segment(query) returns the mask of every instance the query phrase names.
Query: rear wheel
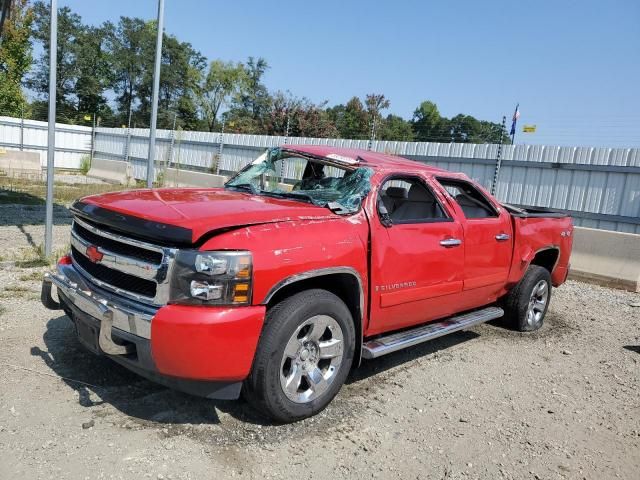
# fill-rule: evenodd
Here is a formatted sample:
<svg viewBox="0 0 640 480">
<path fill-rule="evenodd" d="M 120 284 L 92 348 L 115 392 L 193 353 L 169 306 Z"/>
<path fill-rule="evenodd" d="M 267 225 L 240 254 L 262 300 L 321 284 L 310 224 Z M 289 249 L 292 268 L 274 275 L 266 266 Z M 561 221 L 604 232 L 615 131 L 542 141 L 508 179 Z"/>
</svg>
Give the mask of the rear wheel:
<svg viewBox="0 0 640 480">
<path fill-rule="evenodd" d="M 531 265 L 527 270 L 520 282 L 508 293 L 505 299 L 505 320 L 509 327 L 513 328 L 519 331 L 534 331 L 542 327 L 551 297 L 551 277 L 548 270 L 537 265 Z"/>
<path fill-rule="evenodd" d="M 349 310 L 339 297 L 325 290 L 315 289 L 299 293 L 281 302 L 269 310 L 250 376 L 245 383 L 245 397 L 256 408 L 270 417 L 281 422 L 291 422 L 314 415 L 326 407 L 338 392 L 347 377 L 353 360 L 355 341 L 354 323 Z"/>
</svg>

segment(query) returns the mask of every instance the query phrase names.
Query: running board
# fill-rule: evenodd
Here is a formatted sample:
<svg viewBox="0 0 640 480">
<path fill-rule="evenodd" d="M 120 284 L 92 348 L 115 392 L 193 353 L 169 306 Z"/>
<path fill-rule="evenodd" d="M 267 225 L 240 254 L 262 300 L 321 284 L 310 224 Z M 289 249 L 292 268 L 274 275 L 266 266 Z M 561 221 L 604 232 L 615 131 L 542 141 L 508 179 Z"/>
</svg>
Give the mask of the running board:
<svg viewBox="0 0 640 480">
<path fill-rule="evenodd" d="M 373 340 L 367 341 L 363 344 L 362 356 L 366 359 L 372 359 L 452 333 L 457 331 L 466 329 L 485 322 L 502 317 L 504 313 L 503 309 L 498 307 L 489 307 L 483 309 L 433 322 L 413 329 L 400 332 L 377 338 Z"/>
</svg>

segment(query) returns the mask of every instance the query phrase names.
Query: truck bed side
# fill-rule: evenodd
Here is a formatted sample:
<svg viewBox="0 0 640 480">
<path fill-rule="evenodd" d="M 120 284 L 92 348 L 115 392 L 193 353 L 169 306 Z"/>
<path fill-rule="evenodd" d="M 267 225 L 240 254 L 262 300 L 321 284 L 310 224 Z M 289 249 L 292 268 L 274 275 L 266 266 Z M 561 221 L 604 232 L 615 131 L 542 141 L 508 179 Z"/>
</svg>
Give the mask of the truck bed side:
<svg viewBox="0 0 640 480">
<path fill-rule="evenodd" d="M 550 268 L 553 286 L 558 286 L 566 280 L 568 272 L 573 236 L 572 218 L 561 212 L 550 211 L 543 209 L 523 209 L 506 205 L 512 216 L 514 238 L 512 262 L 508 281 L 507 290 L 516 284 L 523 276 L 524 272 L 532 262 Z"/>
</svg>

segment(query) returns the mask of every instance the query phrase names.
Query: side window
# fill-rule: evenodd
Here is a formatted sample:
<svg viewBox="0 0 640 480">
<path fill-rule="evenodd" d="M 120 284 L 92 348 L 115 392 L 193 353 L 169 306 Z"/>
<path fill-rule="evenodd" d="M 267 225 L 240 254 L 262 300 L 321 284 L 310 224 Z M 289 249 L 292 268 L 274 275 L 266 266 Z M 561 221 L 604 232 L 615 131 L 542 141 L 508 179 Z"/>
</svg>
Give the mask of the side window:
<svg viewBox="0 0 640 480">
<path fill-rule="evenodd" d="M 498 213 L 488 200 L 477 189 L 467 182 L 444 178 L 437 178 L 438 181 L 456 201 L 463 211 L 466 218 L 470 219 L 498 217 Z"/>
<path fill-rule="evenodd" d="M 392 222 L 397 224 L 408 223 L 423 223 L 449 220 L 447 216 L 431 191 L 418 179 L 408 177 L 406 178 L 397 178 L 386 181 L 381 188 L 378 208 L 382 212 L 382 206 Z"/>
</svg>

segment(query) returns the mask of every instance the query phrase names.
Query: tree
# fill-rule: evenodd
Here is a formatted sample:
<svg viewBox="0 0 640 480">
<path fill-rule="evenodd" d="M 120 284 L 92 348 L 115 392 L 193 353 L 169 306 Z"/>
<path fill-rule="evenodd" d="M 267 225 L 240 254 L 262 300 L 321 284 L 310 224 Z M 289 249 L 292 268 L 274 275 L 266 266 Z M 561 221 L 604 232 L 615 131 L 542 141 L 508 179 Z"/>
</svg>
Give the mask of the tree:
<svg viewBox="0 0 640 480">
<path fill-rule="evenodd" d="M 16 0 L 12 5 L 4 24 L 0 33 L 0 114 L 4 115 L 19 116 L 23 113 L 26 101 L 21 85 L 32 63 L 32 49 L 30 38 L 33 19 L 33 11 L 27 4 L 27 0 Z"/>
<path fill-rule="evenodd" d="M 135 101 L 140 92 L 143 76 L 146 70 L 153 65 L 154 34 L 151 23 L 138 18 L 120 17 L 117 26 L 107 23 L 104 27 L 109 44 L 109 48 L 111 55 L 111 62 L 114 79 L 112 86 L 116 96 L 116 102 L 121 124 L 127 124 L 130 111 L 133 111 Z"/>
<path fill-rule="evenodd" d="M 450 120 L 451 132 L 451 141 L 462 143 L 499 143 L 502 137 L 503 143 L 510 143 L 505 132 L 502 132 L 502 128 L 501 124 L 479 120 L 474 117 L 469 115 L 459 114 L 454 117 Z"/>
<path fill-rule="evenodd" d="M 381 111 L 390 107 L 390 101 L 382 94 L 366 94 L 365 101 L 369 115 L 369 121 L 371 125 L 373 134 L 374 139 L 377 131 L 379 129 L 382 119 Z"/>
<path fill-rule="evenodd" d="M 414 135 L 412 127 L 410 122 L 397 115 L 389 114 L 382 122 L 378 131 L 377 137 L 381 140 L 396 141 L 414 141 Z"/>
<path fill-rule="evenodd" d="M 287 135 L 287 123 L 289 127 L 289 136 L 326 138 L 336 136 L 337 132 L 335 125 L 326 110 L 326 100 L 318 106 L 305 97 L 301 98 L 294 97 L 290 92 L 283 93 L 279 91 L 271 96 L 267 112 L 264 116 L 264 133 L 270 135 Z"/>
<path fill-rule="evenodd" d="M 245 67 L 244 81 L 240 90 L 228 115 L 236 127 L 236 130 L 247 133 L 260 133 L 264 131 L 263 119 L 270 103 L 270 96 L 266 86 L 263 84 L 263 77 L 266 71 L 269 67 L 265 59 L 259 58 L 249 57 Z"/>
<path fill-rule="evenodd" d="M 330 109 L 328 113 L 333 120 L 337 128 L 339 137 L 351 139 L 364 139 L 369 138 L 369 115 L 360 99 L 354 96 L 348 101 L 346 105 L 338 105 Z"/>
<path fill-rule="evenodd" d="M 77 78 L 75 84 L 75 94 L 77 98 L 77 109 L 80 115 L 93 114 L 103 117 L 110 115 L 111 111 L 104 93 L 113 83 L 114 78 L 111 67 L 111 56 L 108 51 L 107 32 L 108 27 L 85 27 L 78 33 L 78 42 L 76 48 L 76 64 Z"/>
<path fill-rule="evenodd" d="M 59 119 L 74 124 L 77 116 L 75 96 L 76 79 L 78 75 L 77 68 L 77 54 L 78 38 L 82 35 L 83 27 L 80 16 L 74 13 L 67 7 L 61 7 L 58 12 L 57 70 L 56 75 L 56 107 Z M 42 47 L 42 53 L 36 63 L 36 68 L 28 82 L 29 87 L 33 89 L 41 98 L 47 97 L 49 89 L 49 38 L 50 16 L 49 5 L 39 1 L 33 5 L 34 19 L 33 37 Z M 40 112 L 40 118 L 46 119 L 46 112 Z"/>
<path fill-rule="evenodd" d="M 202 116 L 209 131 L 214 131 L 217 122 L 220 109 L 226 107 L 234 96 L 239 94 L 242 88 L 246 83 L 246 72 L 244 67 L 241 63 L 225 62 L 219 60 L 215 60 L 210 63 L 208 72 L 196 89 L 196 101 Z"/>
<path fill-rule="evenodd" d="M 415 138 L 417 141 L 438 142 L 451 142 L 451 137 L 448 122 L 446 118 L 441 117 L 436 104 L 430 101 L 423 101 L 420 105 L 414 112 L 412 123 Z"/>
</svg>

